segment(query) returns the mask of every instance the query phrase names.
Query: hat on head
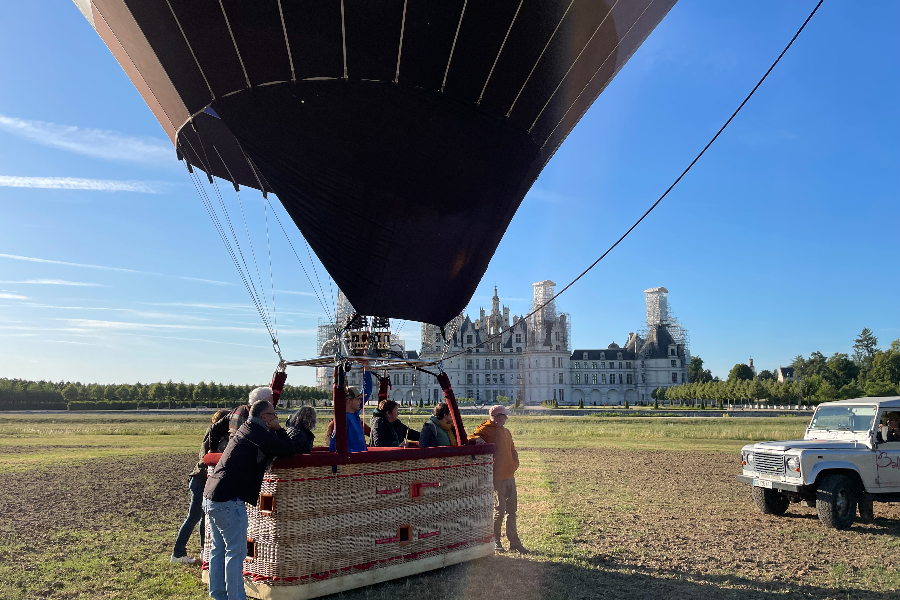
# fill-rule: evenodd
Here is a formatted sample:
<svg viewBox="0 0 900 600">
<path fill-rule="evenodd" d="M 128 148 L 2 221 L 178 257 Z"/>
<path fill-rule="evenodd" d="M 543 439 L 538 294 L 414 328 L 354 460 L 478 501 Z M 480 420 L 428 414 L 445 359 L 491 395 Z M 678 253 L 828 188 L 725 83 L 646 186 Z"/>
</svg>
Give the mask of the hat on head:
<svg viewBox="0 0 900 600">
<path fill-rule="evenodd" d="M 489 415 L 492 417 L 499 415 L 508 415 L 510 414 L 506 407 L 500 404 L 492 406 L 489 410 Z"/>
<path fill-rule="evenodd" d="M 347 399 L 352 399 L 359 398 L 361 395 L 359 388 L 355 386 L 348 386 L 346 396 Z"/>
</svg>

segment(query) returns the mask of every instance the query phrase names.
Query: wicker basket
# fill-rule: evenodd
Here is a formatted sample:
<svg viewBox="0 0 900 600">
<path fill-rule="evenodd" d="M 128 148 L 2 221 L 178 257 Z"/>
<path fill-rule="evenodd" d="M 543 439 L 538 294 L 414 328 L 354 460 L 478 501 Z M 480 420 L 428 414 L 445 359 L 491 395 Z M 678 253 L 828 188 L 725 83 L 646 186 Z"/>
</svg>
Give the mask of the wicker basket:
<svg viewBox="0 0 900 600">
<path fill-rule="evenodd" d="M 244 566 L 247 596 L 259 598 L 311 598 L 436 568 L 492 553 L 492 495 L 493 445 L 423 449 L 380 449 L 347 455 L 319 452 L 278 462 L 266 473 L 258 506 L 247 505 L 249 554 Z M 211 548 L 208 530 L 206 549 Z"/>
</svg>

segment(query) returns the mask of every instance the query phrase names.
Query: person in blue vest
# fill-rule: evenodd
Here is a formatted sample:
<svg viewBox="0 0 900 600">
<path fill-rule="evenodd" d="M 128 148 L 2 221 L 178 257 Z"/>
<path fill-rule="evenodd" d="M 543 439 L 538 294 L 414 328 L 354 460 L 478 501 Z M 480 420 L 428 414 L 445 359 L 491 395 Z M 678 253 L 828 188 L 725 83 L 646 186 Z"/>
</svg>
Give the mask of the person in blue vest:
<svg viewBox="0 0 900 600">
<path fill-rule="evenodd" d="M 360 415 L 362 407 L 360 391 L 356 386 L 348 386 L 346 394 L 346 415 L 348 448 L 350 452 L 360 452 L 367 451 L 365 439 L 364 427 Z M 327 433 L 329 440 L 329 448 L 331 452 L 335 451 L 334 422 L 332 421 L 329 425 Z"/>
</svg>

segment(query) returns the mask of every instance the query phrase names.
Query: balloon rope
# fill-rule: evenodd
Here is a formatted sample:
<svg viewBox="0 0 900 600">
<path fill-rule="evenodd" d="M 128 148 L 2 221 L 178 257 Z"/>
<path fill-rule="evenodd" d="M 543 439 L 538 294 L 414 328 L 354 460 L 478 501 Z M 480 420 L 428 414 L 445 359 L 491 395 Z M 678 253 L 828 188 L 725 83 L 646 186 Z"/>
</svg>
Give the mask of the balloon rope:
<svg viewBox="0 0 900 600">
<path fill-rule="evenodd" d="M 311 287 L 314 291 L 319 302 L 329 319 L 333 322 L 335 319 L 327 307 L 323 297 L 320 296 L 318 291 L 313 284 L 311 278 L 310 278 L 303 262 L 300 258 L 292 242 L 279 218 L 277 213 L 267 197 L 264 200 L 272 210 L 278 224 L 284 234 L 308 281 Z"/>
<path fill-rule="evenodd" d="M 643 213 L 641 217 L 598 258 L 560 291 L 524 317 L 523 320 L 529 318 L 552 302 L 589 272 L 616 247 L 654 210 L 700 159 L 732 121 L 751 98 L 789 49 L 821 6 L 824 0 L 819 0 L 815 7 L 786 46 L 761 78 L 727 120 L 698 154 L 677 178 L 653 204 Z M 487 343 L 498 338 L 515 327 L 513 325 L 486 339 L 482 342 L 460 351 L 447 357 L 449 359 L 466 353 L 472 348 L 483 346 Z"/>
<path fill-rule="evenodd" d="M 240 265 L 229 242 L 228 237 L 223 228 L 213 205 L 201 183 L 199 181 L 199 176 L 193 172 L 189 171 L 192 182 L 206 210 L 212 221 L 214 226 L 243 282 L 245 287 L 267 330 L 273 343 L 273 347 L 280 356 L 277 339 L 268 323 L 265 312 L 263 311 L 258 299 L 254 294 Z"/>
</svg>

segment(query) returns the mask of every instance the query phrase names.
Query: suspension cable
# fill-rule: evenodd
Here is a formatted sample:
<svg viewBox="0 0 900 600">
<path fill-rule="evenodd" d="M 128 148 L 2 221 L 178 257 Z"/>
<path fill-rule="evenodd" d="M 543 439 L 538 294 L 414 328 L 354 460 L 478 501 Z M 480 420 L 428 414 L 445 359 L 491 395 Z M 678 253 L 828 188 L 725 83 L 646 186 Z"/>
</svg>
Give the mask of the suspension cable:
<svg viewBox="0 0 900 600">
<path fill-rule="evenodd" d="M 267 198 L 264 198 L 265 202 L 269 204 L 277 221 L 302 269 L 311 287 L 314 291 L 319 302 L 326 314 L 333 323 L 336 320 L 328 309 L 323 299 L 319 294 L 312 282 L 305 267 L 284 227 L 281 222 L 276 211 Z"/>
<path fill-rule="evenodd" d="M 602 254 L 573 280 L 557 293 L 522 318 L 527 319 L 535 314 L 552 302 L 588 273 L 629 235 L 662 201 L 692 168 L 706 152 L 743 108 L 779 62 L 802 32 L 825 0 L 819 0 L 815 7 L 776 59 L 736 109 L 710 140 L 684 170 L 656 201 L 641 215 L 639 219 Z M 469 349 L 483 346 L 489 342 L 502 337 L 503 334 L 511 330 L 515 325 L 505 329 L 477 344 L 446 357 L 448 359 L 467 353 Z"/>
</svg>

